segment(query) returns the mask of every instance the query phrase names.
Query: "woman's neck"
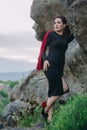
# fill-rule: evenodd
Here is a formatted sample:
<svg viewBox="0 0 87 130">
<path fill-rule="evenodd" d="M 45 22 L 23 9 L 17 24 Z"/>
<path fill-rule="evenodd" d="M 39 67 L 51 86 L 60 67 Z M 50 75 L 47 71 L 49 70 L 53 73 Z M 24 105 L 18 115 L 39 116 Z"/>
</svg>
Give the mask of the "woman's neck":
<svg viewBox="0 0 87 130">
<path fill-rule="evenodd" d="M 60 32 L 56 31 L 57 34 L 62 35 L 63 35 L 63 31 Z"/>
</svg>

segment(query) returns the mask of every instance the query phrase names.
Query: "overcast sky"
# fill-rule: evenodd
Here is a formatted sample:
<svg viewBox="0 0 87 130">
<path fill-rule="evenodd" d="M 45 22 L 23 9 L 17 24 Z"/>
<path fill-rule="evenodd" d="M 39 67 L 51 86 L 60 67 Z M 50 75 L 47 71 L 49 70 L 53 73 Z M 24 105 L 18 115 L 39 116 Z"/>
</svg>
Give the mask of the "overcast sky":
<svg viewBox="0 0 87 130">
<path fill-rule="evenodd" d="M 8 33 L 13 31 L 17 31 L 20 30 L 18 31 L 22 30 L 21 31 L 25 30 L 30 31 L 32 30 L 33 21 L 34 20 L 30 19 L 30 8 L 32 4 L 32 1 L 34 0 L 0 0 L 0 32 Z"/>
<path fill-rule="evenodd" d="M 32 29 L 34 22 L 30 17 L 30 10 L 32 3 L 33 0 L 0 0 L 0 72 L 18 71 L 28 71 L 33 68 L 36 67 L 37 60 L 39 51 L 40 43 L 40 42 L 35 39 L 35 33 L 33 29 Z"/>
</svg>

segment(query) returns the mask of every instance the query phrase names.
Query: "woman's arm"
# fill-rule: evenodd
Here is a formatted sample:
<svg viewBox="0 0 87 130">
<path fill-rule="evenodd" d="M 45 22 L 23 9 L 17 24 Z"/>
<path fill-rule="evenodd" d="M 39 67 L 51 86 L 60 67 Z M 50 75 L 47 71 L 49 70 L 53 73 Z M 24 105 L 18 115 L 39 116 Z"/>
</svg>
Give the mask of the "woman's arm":
<svg viewBox="0 0 87 130">
<path fill-rule="evenodd" d="M 42 55 L 43 63 L 43 71 L 47 71 L 48 67 L 50 67 L 48 56 L 49 52 L 49 46 L 51 39 L 50 35 L 49 33 L 48 37 L 45 49 Z"/>
<path fill-rule="evenodd" d="M 47 59 L 45 50 L 42 55 L 42 57 L 43 61 Z"/>
<path fill-rule="evenodd" d="M 49 46 L 51 39 L 51 35 L 49 33 L 48 37 L 45 49 L 42 55 L 42 57 L 43 61 L 48 60 L 49 47 Z"/>
</svg>

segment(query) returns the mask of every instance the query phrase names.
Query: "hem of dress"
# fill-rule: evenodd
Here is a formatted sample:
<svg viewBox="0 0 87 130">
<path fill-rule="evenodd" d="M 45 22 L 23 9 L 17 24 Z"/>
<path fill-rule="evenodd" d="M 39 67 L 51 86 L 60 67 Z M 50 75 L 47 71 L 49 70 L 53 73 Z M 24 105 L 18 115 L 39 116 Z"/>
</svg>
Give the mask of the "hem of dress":
<svg viewBox="0 0 87 130">
<path fill-rule="evenodd" d="M 50 99 L 50 97 L 61 96 L 65 94 L 58 94 L 60 95 L 54 95 L 48 96 Z"/>
</svg>

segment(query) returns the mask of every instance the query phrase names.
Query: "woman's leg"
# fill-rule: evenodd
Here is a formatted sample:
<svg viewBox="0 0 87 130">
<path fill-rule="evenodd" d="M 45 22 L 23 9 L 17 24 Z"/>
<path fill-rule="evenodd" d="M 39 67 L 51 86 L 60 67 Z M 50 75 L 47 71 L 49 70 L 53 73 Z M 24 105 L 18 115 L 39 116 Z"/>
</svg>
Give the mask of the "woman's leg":
<svg viewBox="0 0 87 130">
<path fill-rule="evenodd" d="M 63 77 L 62 77 L 63 88 L 64 94 L 69 88 L 69 87 Z"/>
<path fill-rule="evenodd" d="M 50 108 L 48 112 L 48 121 L 51 121 L 52 119 L 53 112 L 55 103 L 53 103 L 53 104 Z"/>
<path fill-rule="evenodd" d="M 60 96 L 53 96 L 49 98 L 48 98 L 47 102 L 47 106 L 45 108 L 45 112 L 48 113 L 48 112 L 51 107 L 55 102 L 56 100 L 60 98 Z"/>
<path fill-rule="evenodd" d="M 60 98 L 60 96 L 53 96 L 49 98 L 48 98 L 47 102 L 47 106 L 45 108 L 45 112 L 48 113 L 48 112 L 51 107 L 55 102 L 56 100 Z M 66 92 L 68 89 L 69 88 L 66 82 L 62 76 L 62 80 L 64 92 Z"/>
<path fill-rule="evenodd" d="M 48 113 L 48 120 L 51 120 L 52 118 L 53 111 L 54 107 L 55 101 L 61 97 L 59 96 L 51 96 L 53 97 L 48 98 L 47 102 L 47 106 L 45 108 L 45 113 Z M 69 87 L 63 77 L 62 76 L 63 89 L 65 93 L 69 88 Z"/>
</svg>

